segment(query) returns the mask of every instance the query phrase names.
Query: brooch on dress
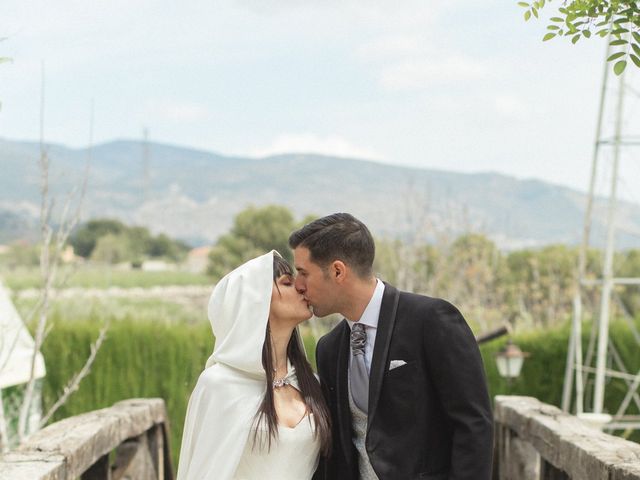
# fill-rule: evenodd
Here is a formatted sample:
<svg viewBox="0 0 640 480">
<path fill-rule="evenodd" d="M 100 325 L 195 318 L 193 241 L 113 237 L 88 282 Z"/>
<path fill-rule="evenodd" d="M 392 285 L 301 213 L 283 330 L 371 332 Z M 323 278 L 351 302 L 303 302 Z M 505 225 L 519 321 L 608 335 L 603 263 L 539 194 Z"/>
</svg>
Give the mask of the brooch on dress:
<svg viewBox="0 0 640 480">
<path fill-rule="evenodd" d="M 272 386 L 274 389 L 283 387 L 289 385 L 297 389 L 299 389 L 294 367 L 290 366 L 289 370 L 283 377 L 279 379 L 275 378 L 277 370 L 274 368 L 273 378 L 272 382 Z"/>
<path fill-rule="evenodd" d="M 285 376 L 286 377 L 284 377 L 280 379 L 276 379 L 272 381 L 273 388 L 278 388 L 283 387 L 287 385 L 290 385 L 291 383 L 290 379 Z"/>
</svg>

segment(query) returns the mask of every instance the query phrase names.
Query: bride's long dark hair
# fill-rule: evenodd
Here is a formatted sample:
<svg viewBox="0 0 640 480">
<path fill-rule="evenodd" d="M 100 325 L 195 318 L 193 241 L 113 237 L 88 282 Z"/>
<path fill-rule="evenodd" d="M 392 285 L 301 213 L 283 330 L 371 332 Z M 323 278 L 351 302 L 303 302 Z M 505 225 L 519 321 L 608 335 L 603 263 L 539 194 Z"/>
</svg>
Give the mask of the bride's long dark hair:
<svg viewBox="0 0 640 480">
<path fill-rule="evenodd" d="M 315 423 L 314 436 L 320 439 L 321 447 L 321 452 L 325 457 L 329 454 L 331 446 L 331 428 L 329 411 L 320 386 L 301 346 L 302 342 L 297 329 L 294 329 L 287 347 L 287 357 L 295 369 L 300 391 L 307 408 L 307 414 L 313 414 Z M 271 446 L 271 442 L 276 440 L 278 435 L 278 425 L 272 385 L 274 379 L 272 343 L 268 321 L 262 352 L 262 363 L 266 374 L 267 390 L 255 416 L 255 426 L 254 443 L 266 441 L 269 450 Z M 284 275 L 293 275 L 293 270 L 290 264 L 278 255 L 274 254 L 273 276 L 274 284 L 277 288 L 277 279 Z M 260 428 L 264 421 L 266 432 Z M 266 433 L 266 438 L 262 438 L 262 433 Z"/>
</svg>

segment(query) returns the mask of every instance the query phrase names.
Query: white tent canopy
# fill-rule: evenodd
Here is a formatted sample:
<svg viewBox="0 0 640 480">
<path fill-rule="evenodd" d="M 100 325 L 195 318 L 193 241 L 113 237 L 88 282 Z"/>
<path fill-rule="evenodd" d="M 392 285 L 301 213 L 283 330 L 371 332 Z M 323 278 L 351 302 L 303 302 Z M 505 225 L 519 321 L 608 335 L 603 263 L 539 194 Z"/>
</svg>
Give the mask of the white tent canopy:
<svg viewBox="0 0 640 480">
<path fill-rule="evenodd" d="M 30 375 L 31 365 L 34 349 L 34 341 L 23 322 L 12 301 L 8 291 L 0 280 L 0 389 L 28 382 Z M 38 351 L 35 368 L 35 378 L 43 378 L 46 372 L 43 355 Z"/>
</svg>

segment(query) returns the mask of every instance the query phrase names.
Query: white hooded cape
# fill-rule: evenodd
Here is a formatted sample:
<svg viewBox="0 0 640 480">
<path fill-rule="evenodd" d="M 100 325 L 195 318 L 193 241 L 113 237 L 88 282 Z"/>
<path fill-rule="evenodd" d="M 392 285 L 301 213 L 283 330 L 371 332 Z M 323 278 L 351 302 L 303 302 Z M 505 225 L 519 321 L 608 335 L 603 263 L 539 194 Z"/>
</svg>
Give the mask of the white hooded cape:
<svg viewBox="0 0 640 480">
<path fill-rule="evenodd" d="M 253 424 L 255 415 L 264 395 L 266 387 L 266 377 L 262 363 L 262 350 L 269 313 L 273 279 L 273 255 L 278 253 L 273 251 L 245 263 L 227 275 L 216 285 L 209 301 L 208 314 L 216 340 L 214 350 L 192 393 L 187 410 L 181 447 L 177 480 L 230 480 L 234 476 Z"/>
</svg>

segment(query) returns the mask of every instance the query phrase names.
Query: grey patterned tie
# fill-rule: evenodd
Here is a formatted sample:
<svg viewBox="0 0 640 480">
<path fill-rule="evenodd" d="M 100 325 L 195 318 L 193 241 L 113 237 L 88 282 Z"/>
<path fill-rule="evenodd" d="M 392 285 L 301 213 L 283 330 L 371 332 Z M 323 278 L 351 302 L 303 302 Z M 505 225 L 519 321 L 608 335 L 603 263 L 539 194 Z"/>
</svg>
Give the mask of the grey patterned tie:
<svg viewBox="0 0 640 480">
<path fill-rule="evenodd" d="M 368 413 L 369 376 L 365 364 L 365 354 L 364 350 L 366 342 L 367 336 L 364 325 L 357 322 L 352 326 L 350 340 L 352 359 L 351 357 L 350 376 L 351 392 L 354 402 L 363 412 Z"/>
</svg>

